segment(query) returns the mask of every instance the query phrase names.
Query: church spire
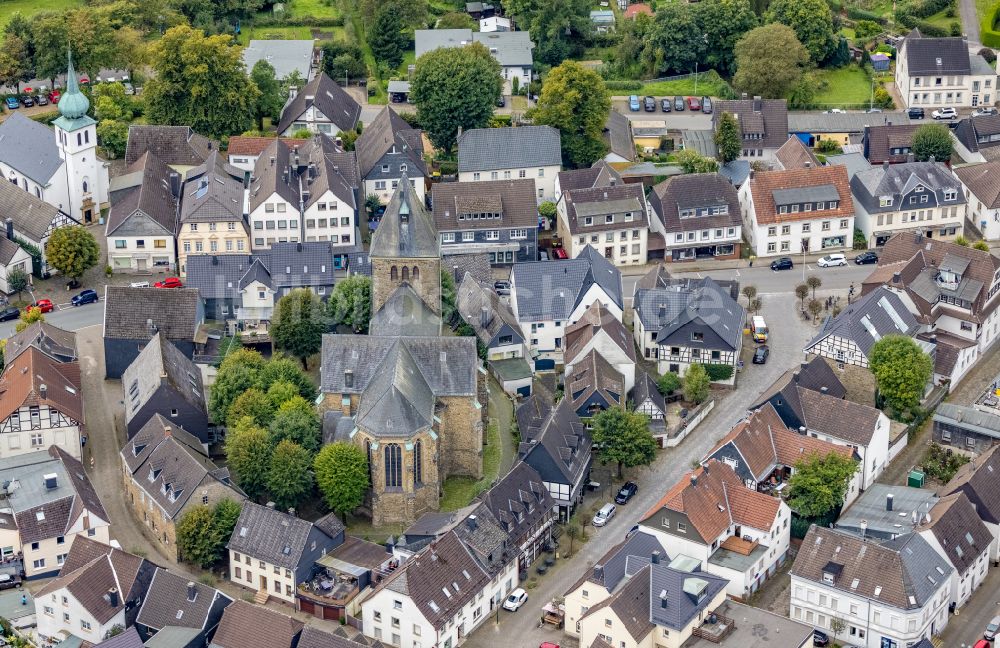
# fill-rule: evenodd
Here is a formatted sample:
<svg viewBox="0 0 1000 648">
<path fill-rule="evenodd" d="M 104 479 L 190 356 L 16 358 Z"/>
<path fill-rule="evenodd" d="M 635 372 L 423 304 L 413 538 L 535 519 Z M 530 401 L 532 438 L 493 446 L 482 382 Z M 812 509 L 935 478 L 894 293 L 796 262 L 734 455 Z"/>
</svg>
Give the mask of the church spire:
<svg viewBox="0 0 1000 648">
<path fill-rule="evenodd" d="M 73 66 L 71 49 L 68 49 L 67 54 L 68 65 L 67 70 L 65 91 L 62 95 L 58 103 L 58 109 L 61 115 L 67 119 L 71 120 L 78 119 L 85 116 L 89 108 L 89 101 L 85 95 L 80 91 L 77 75 Z"/>
</svg>

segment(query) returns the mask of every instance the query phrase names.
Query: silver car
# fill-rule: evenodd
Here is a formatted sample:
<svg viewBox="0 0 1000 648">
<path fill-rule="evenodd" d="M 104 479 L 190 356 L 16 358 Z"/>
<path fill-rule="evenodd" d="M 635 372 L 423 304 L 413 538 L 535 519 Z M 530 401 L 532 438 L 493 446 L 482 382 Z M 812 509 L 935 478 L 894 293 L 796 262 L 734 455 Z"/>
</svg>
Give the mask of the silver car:
<svg viewBox="0 0 1000 648">
<path fill-rule="evenodd" d="M 609 503 L 603 506 L 595 515 L 591 523 L 596 527 L 601 527 L 607 524 L 607 523 L 614 515 L 617 507 L 613 504 Z"/>
</svg>

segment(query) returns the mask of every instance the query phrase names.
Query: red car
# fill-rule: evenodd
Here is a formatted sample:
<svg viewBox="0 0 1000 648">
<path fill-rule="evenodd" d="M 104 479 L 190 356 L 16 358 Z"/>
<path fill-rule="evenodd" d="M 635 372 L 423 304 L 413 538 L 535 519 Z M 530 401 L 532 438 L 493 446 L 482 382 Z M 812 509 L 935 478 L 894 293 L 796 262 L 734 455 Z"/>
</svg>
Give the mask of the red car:
<svg viewBox="0 0 1000 648">
<path fill-rule="evenodd" d="M 40 309 L 43 314 L 51 312 L 54 310 L 54 306 L 50 299 L 40 299 L 27 308 L 36 308 Z"/>
<path fill-rule="evenodd" d="M 701 110 L 701 103 L 699 97 L 688 97 L 687 100 L 689 109 L 693 111 Z"/>
<path fill-rule="evenodd" d="M 58 90 L 52 90 L 48 95 L 48 99 L 51 104 L 56 104 L 59 100 L 61 95 Z"/>
<path fill-rule="evenodd" d="M 540 644 L 539 648 L 560 648 L 559 644 L 554 643 L 550 642 L 544 642 Z"/>
<path fill-rule="evenodd" d="M 568 259 L 568 254 L 564 248 L 554 248 L 552 251 L 552 256 L 556 259 Z"/>
<path fill-rule="evenodd" d="M 167 277 L 162 281 L 156 282 L 154 285 L 155 288 L 183 288 L 183 283 L 179 278 L 175 277 Z"/>
</svg>

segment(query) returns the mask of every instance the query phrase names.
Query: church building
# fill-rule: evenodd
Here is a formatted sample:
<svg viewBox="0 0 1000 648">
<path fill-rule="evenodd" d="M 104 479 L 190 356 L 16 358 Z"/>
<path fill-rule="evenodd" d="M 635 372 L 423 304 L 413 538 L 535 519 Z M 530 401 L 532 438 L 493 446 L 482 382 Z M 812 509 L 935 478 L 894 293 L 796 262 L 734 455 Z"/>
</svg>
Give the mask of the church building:
<svg viewBox="0 0 1000 648">
<path fill-rule="evenodd" d="M 402 178 L 372 239 L 370 255 L 372 266 L 372 315 L 368 336 L 328 334 L 323 336 L 321 389 L 327 429 L 334 428 L 334 439 L 356 443 L 368 455 L 371 487 L 369 503 L 374 525 L 411 523 L 424 513 L 438 509 L 441 482 L 452 474 L 481 478 L 483 434 L 486 418 L 485 373 L 479 361 L 474 337 L 442 336 L 440 240 L 434 224 L 409 180 Z"/>
</svg>

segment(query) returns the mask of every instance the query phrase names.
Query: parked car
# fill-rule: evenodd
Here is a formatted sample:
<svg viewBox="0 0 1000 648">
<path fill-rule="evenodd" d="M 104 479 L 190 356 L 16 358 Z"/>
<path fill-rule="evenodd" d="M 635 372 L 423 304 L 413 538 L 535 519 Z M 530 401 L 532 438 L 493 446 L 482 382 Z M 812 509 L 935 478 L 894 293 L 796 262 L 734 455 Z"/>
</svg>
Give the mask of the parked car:
<svg viewBox="0 0 1000 648">
<path fill-rule="evenodd" d="M 876 264 L 878 261 L 878 257 L 876 253 L 870 251 L 868 252 L 864 252 L 858 255 L 854 259 L 854 263 L 858 265 L 872 264 Z"/>
<path fill-rule="evenodd" d="M 984 639 L 980 639 L 974 644 L 973 648 L 991 648 L 991 643 Z"/>
<path fill-rule="evenodd" d="M 126 95 L 135 95 L 135 89 L 132 84 L 128 82 L 124 82 L 123 85 Z"/>
<path fill-rule="evenodd" d="M 35 105 L 34 100 L 30 95 L 25 95 L 21 97 L 21 102 L 24 107 L 32 107 Z"/>
<path fill-rule="evenodd" d="M 55 104 L 60 100 L 61 94 L 58 90 L 53 90 L 48 93 L 48 99 L 50 103 Z"/>
<path fill-rule="evenodd" d="M 567 251 L 563 248 L 552 248 L 552 257 L 555 259 L 567 259 L 568 255 Z"/>
<path fill-rule="evenodd" d="M 15 573 L 2 573 L 0 576 L 0 590 L 4 590 L 12 588 L 21 588 L 22 582 L 21 576 Z"/>
<path fill-rule="evenodd" d="M 824 114 L 841 114 L 846 113 L 846 111 L 842 109 L 838 108 L 834 108 L 824 111 Z"/>
<path fill-rule="evenodd" d="M 513 612 L 520 608 L 528 599 L 528 594 L 523 588 L 517 588 L 509 594 L 503 604 L 503 608 L 509 611 Z"/>
<path fill-rule="evenodd" d="M 8 96 L 5 101 L 7 108 L 11 110 L 15 110 L 20 107 L 20 105 L 17 98 L 13 96 Z"/>
<path fill-rule="evenodd" d="M 183 283 L 179 278 L 175 277 L 168 277 L 163 280 L 153 284 L 155 288 L 183 288 Z"/>
<path fill-rule="evenodd" d="M 984 632 L 984 639 L 991 641 L 994 641 L 1000 631 L 1000 616 L 996 616 L 988 624 Z"/>
<path fill-rule="evenodd" d="M 627 504 L 630 499 L 638 492 L 638 485 L 631 481 L 625 483 L 616 495 L 615 500 L 616 504 Z"/>
<path fill-rule="evenodd" d="M 814 630 L 813 637 L 813 645 L 822 647 L 829 646 L 831 642 L 828 636 L 823 632 L 819 630 Z"/>
<path fill-rule="evenodd" d="M 495 281 L 494 284 L 494 289 L 497 294 L 501 296 L 509 296 L 511 293 L 511 283 L 508 281 Z"/>
<path fill-rule="evenodd" d="M 874 114 L 883 113 L 882 109 L 878 108 L 870 108 L 868 109 L 863 112 L 870 114 Z"/>
<path fill-rule="evenodd" d="M 953 107 L 944 107 L 940 109 L 933 111 L 932 114 L 933 119 L 938 120 L 949 120 L 957 118 L 957 110 Z"/>
<path fill-rule="evenodd" d="M 678 96 L 674 98 L 673 106 L 675 111 L 685 111 L 685 106 L 684 97 Z"/>
<path fill-rule="evenodd" d="M 712 114 L 713 108 L 711 98 L 706 96 L 707 97 L 702 97 L 701 104 L 702 102 L 702 112 L 705 114 Z"/>
<path fill-rule="evenodd" d="M 602 506 L 600 510 L 595 515 L 591 523 L 596 527 L 601 527 L 607 524 L 607 523 L 614 515 L 617 507 L 613 504 L 608 503 Z"/>
<path fill-rule="evenodd" d="M 998 110 L 994 107 L 988 107 L 984 106 L 977 108 L 974 112 L 973 110 L 972 116 L 977 116 L 998 115 Z"/>
<path fill-rule="evenodd" d="M 550 642 L 542 642 L 539 647 L 540 648 L 560 648 L 559 644 L 554 643 Z"/>
<path fill-rule="evenodd" d="M 99 302 L 99 297 L 96 291 L 91 289 L 87 289 L 82 291 L 71 299 L 72 306 L 80 306 L 86 304 Z"/>
<path fill-rule="evenodd" d="M 506 98 L 502 95 L 500 95 L 497 101 L 496 106 L 499 107 L 505 107 L 506 103 Z"/>
<path fill-rule="evenodd" d="M 662 112 L 667 113 L 671 112 L 671 101 L 667 98 L 663 98 L 661 101 L 661 108 Z"/>
<path fill-rule="evenodd" d="M 791 258 L 787 257 L 781 257 L 770 264 L 771 271 L 775 271 L 792 269 L 794 265 Z"/>
<path fill-rule="evenodd" d="M 548 253 L 544 250 L 540 250 L 539 253 L 539 260 L 542 261 L 548 261 L 549 257 Z"/>
<path fill-rule="evenodd" d="M 688 97 L 687 100 L 688 108 L 692 111 L 701 111 L 701 106 L 700 99 L 697 97 Z"/>
<path fill-rule="evenodd" d="M 907 112 L 909 119 L 924 119 L 925 115 L 925 111 L 924 108 L 918 107 L 910 107 Z"/>
<path fill-rule="evenodd" d="M 633 112 L 637 112 L 640 110 L 640 106 L 639 99 L 637 95 L 631 95 L 629 98 L 629 109 Z"/>
<path fill-rule="evenodd" d="M 766 345 L 761 345 L 756 348 L 752 360 L 752 364 L 766 364 L 767 359 L 769 355 L 769 347 Z"/>
<path fill-rule="evenodd" d="M 847 266 L 847 261 L 845 255 L 841 253 L 837 253 L 824 256 L 817 261 L 817 267 L 826 267 Z"/>
<path fill-rule="evenodd" d="M 47 299 L 40 299 L 35 302 L 26 308 L 36 308 L 40 310 L 43 314 L 51 312 L 54 310 L 54 306 L 51 300 L 46 298 Z"/>
<path fill-rule="evenodd" d="M 656 112 L 656 102 L 654 97 L 650 96 L 646 96 L 644 99 L 644 110 L 647 112 Z"/>
<path fill-rule="evenodd" d="M 37 94 L 34 98 L 36 105 L 40 106 L 44 106 L 49 104 L 48 98 L 43 94 Z"/>
<path fill-rule="evenodd" d="M 129 284 L 131 288 L 149 288 L 150 286 L 149 281 L 139 281 L 137 282 L 132 282 Z"/>
<path fill-rule="evenodd" d="M 6 321 L 15 320 L 20 318 L 21 312 L 18 308 L 14 307 L 8 307 L 0 311 L 0 322 Z"/>
</svg>

